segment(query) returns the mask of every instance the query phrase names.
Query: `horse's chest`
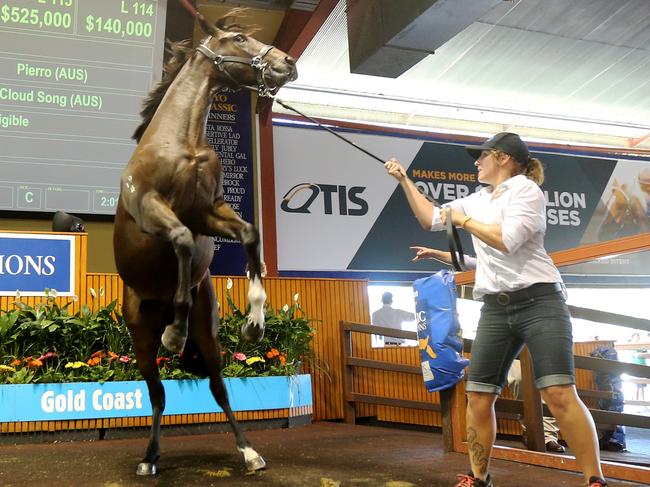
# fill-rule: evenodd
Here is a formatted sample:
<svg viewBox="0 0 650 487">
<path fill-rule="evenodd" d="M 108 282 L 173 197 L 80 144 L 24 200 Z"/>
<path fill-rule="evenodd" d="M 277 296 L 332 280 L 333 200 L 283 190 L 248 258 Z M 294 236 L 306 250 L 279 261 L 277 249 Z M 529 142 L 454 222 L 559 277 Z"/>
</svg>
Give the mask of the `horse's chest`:
<svg viewBox="0 0 650 487">
<path fill-rule="evenodd" d="M 185 206 L 192 201 L 194 206 L 199 205 L 206 205 L 211 206 L 219 194 L 221 183 L 221 173 L 217 163 L 211 160 L 205 159 L 190 160 L 178 166 L 172 179 L 170 187 L 172 195 L 170 199 L 177 205 Z"/>
</svg>

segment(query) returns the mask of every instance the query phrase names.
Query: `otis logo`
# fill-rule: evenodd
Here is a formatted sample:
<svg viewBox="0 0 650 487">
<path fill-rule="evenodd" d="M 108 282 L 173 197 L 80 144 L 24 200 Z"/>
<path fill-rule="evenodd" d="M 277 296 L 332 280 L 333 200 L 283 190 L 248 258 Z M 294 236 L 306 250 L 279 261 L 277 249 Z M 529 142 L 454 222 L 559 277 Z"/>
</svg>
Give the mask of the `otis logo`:
<svg viewBox="0 0 650 487">
<path fill-rule="evenodd" d="M 321 184 L 307 183 L 299 183 L 291 188 L 284 196 L 280 206 L 283 211 L 291 213 L 311 213 L 316 200 L 322 200 L 322 209 L 325 215 L 332 215 L 336 210 L 338 215 L 355 216 L 362 216 L 367 214 L 368 210 L 368 204 L 364 199 L 358 196 L 366 190 L 366 187 L 355 186 L 349 187 L 342 185 Z M 296 196 L 300 194 L 300 198 Z"/>
</svg>

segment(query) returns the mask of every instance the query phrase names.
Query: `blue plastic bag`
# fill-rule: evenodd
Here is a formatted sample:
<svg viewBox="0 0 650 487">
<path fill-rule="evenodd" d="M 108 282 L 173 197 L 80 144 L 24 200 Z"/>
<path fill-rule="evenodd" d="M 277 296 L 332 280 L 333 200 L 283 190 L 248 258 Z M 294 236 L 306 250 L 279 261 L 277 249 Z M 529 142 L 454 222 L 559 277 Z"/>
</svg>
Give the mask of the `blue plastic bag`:
<svg viewBox="0 0 650 487">
<path fill-rule="evenodd" d="M 431 276 L 414 281 L 413 285 L 415 298 L 417 325 L 417 333 L 420 352 L 422 372 L 425 386 L 429 392 L 443 390 L 451 387 L 463 379 L 465 367 L 469 364 L 469 360 L 462 356 L 463 343 L 456 305 L 457 298 L 455 281 L 453 272 L 442 270 Z"/>
</svg>

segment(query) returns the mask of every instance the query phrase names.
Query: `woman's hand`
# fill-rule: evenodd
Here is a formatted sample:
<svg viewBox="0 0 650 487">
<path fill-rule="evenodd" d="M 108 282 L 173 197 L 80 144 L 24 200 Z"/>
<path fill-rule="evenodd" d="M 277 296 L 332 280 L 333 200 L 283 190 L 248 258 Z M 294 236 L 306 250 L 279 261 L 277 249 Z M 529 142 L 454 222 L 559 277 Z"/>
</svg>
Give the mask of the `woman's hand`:
<svg viewBox="0 0 650 487">
<path fill-rule="evenodd" d="M 410 249 L 415 250 L 416 254 L 412 260 L 413 262 L 421 260 L 430 259 L 437 260 L 446 264 L 451 264 L 452 260 L 450 252 L 443 251 L 436 249 L 419 246 L 411 246 Z"/>
<path fill-rule="evenodd" d="M 452 225 L 456 226 L 460 226 L 464 217 L 466 216 L 462 211 L 458 211 L 451 208 L 451 213 Z M 441 223 L 444 225 L 447 221 L 447 215 L 449 210 L 446 208 L 441 208 L 440 215 Z"/>
<path fill-rule="evenodd" d="M 397 181 L 402 182 L 407 177 L 406 172 L 404 168 L 398 160 L 394 158 L 392 158 L 383 165 L 387 169 L 388 174 L 395 178 Z"/>
<path fill-rule="evenodd" d="M 415 251 L 417 253 L 412 260 L 413 262 L 421 260 L 429 259 L 433 259 L 435 254 L 435 250 L 430 248 L 419 246 L 411 246 L 410 249 Z"/>
</svg>

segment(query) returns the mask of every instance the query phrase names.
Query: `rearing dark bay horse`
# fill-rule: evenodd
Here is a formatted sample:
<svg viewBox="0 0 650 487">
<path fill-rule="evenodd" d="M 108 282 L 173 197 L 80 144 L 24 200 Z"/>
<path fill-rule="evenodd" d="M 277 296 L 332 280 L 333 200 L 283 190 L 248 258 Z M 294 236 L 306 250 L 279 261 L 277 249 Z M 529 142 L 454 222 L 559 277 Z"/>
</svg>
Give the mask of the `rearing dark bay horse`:
<svg viewBox="0 0 650 487">
<path fill-rule="evenodd" d="M 208 36 L 193 50 L 187 41 L 170 46 L 173 56 L 166 66 L 162 81 L 150 94 L 142 111 L 143 121 L 133 136 L 139 142 L 121 178 L 121 192 L 116 212 L 114 231 L 114 249 L 117 269 L 125 284 L 124 299 L 124 316 L 132 338 L 138 366 L 147 384 L 153 411 L 152 429 L 145 456 L 137 469 L 139 475 L 154 475 L 160 454 L 159 443 L 161 419 L 165 405 L 165 394 L 156 363 L 156 356 L 161 342 L 170 351 L 177 353 L 184 351 L 182 361 L 191 369 L 201 371 L 210 378 L 210 390 L 231 424 L 247 467 L 252 470 L 263 468 L 266 462 L 252 449 L 237 423 L 229 404 L 221 373 L 222 365 L 217 333 L 218 323 L 218 306 L 208 269 L 213 255 L 213 235 L 239 239 L 246 249 L 250 279 L 248 297 L 251 307 L 249 320 L 242 328 L 242 335 L 249 340 L 260 340 L 264 332 L 264 304 L 266 296 L 261 280 L 262 269 L 257 228 L 241 219 L 223 199 L 222 168 L 219 158 L 206 139 L 205 132 L 206 122 L 213 95 L 220 90 L 254 86 L 265 95 L 297 77 L 295 61 L 284 52 L 255 40 L 227 17 L 212 26 L 199 16 L 201 26 Z"/>
</svg>

